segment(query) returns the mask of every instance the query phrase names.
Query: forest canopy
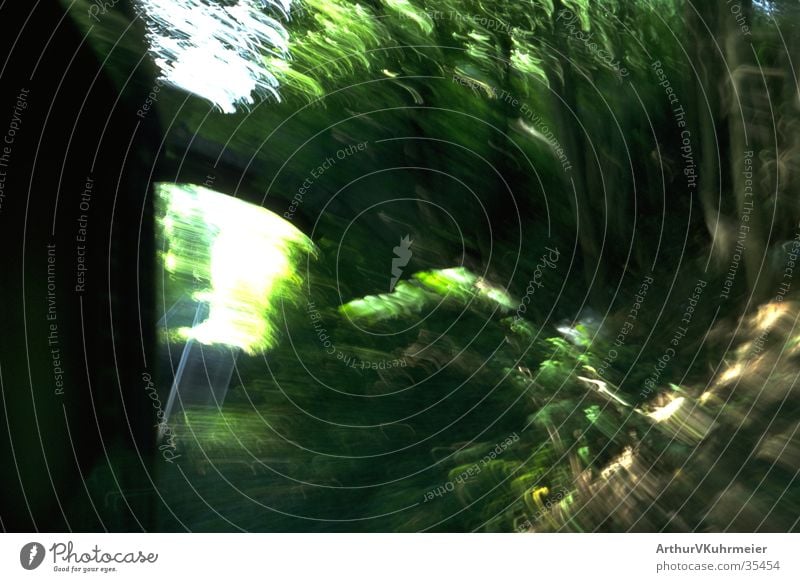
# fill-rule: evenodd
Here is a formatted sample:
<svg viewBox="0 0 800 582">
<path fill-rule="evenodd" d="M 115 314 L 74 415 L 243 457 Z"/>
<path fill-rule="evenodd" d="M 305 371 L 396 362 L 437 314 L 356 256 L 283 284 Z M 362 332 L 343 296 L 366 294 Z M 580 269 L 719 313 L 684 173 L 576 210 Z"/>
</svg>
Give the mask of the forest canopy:
<svg viewBox="0 0 800 582">
<path fill-rule="evenodd" d="M 714 531 L 797 531 L 800 512 L 797 364 L 800 357 L 797 280 L 800 251 L 800 96 L 796 70 L 800 46 L 800 3 L 788 0 L 139 0 L 124 2 L 62 0 L 61 6 L 86 43 L 79 66 L 93 108 L 60 116 L 95 117 L 91 131 L 112 136 L 63 166 L 91 166 L 101 191 L 122 192 L 109 203 L 109 242 L 85 259 L 120 277 L 90 275 L 100 331 L 89 347 L 103 354 L 92 387 L 114 446 L 86 448 L 86 487 L 65 511 L 75 529 L 191 531 Z M 142 496 L 123 511 L 81 509 L 113 488 Z M 76 400 L 63 414 L 87 414 Z"/>
</svg>

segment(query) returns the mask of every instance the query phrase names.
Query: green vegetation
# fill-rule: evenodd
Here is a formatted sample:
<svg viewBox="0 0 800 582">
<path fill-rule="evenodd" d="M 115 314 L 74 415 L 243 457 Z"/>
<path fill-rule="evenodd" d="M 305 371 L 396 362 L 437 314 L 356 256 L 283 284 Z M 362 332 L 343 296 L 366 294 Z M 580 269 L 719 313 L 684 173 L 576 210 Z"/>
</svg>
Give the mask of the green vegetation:
<svg viewBox="0 0 800 582">
<path fill-rule="evenodd" d="M 745 34 L 725 2 L 586 0 L 301 0 L 285 20 L 289 58 L 264 53 L 264 66 L 277 76 L 279 96 L 226 116 L 201 98 L 165 88 L 156 110 L 170 163 L 188 153 L 190 168 L 178 181 L 200 183 L 205 174 L 232 172 L 230 198 L 199 187 L 162 186 L 159 193 L 167 310 L 184 292 L 210 302 L 212 317 L 203 329 L 187 330 L 183 336 L 243 348 L 223 409 L 190 409 L 174 421 L 181 466 L 156 463 L 163 507 L 157 511 L 157 529 L 300 531 L 740 531 L 796 529 L 800 505 L 796 370 L 798 354 L 795 283 L 781 291 L 799 227 L 797 82 L 790 58 L 800 46 L 797 3 L 740 1 L 752 34 Z M 393 248 L 410 235 L 412 256 L 391 288 Z M 110 29 L 93 31 L 95 50 L 103 54 Z M 131 64 L 109 51 L 115 79 Z M 339 153 L 360 142 L 365 149 Z"/>
</svg>

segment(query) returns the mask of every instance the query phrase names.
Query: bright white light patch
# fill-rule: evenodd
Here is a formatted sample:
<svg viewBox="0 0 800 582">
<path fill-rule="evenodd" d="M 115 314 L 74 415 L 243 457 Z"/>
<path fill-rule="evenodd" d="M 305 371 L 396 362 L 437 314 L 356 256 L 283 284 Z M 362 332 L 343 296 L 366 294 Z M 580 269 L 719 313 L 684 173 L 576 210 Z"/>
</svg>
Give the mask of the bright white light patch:
<svg viewBox="0 0 800 582">
<path fill-rule="evenodd" d="M 740 375 L 741 375 L 743 368 L 741 364 L 738 364 L 727 369 L 721 376 L 719 380 L 720 383 L 728 382 L 733 380 Z"/>
<path fill-rule="evenodd" d="M 209 100 L 226 113 L 234 113 L 238 105 L 253 104 L 253 93 L 261 97 L 269 95 L 280 101 L 278 93 L 279 81 L 267 65 L 268 57 L 287 59 L 289 36 L 285 28 L 274 16 L 287 16 L 293 0 L 239 0 L 234 4 L 227 6 L 205 0 L 139 0 L 144 10 L 148 42 L 155 61 L 162 73 L 161 80 Z"/>
<path fill-rule="evenodd" d="M 787 307 L 779 303 L 771 303 L 760 308 L 755 320 L 756 324 L 761 330 L 770 330 L 783 314 L 784 315 L 787 311 Z"/>
<path fill-rule="evenodd" d="M 684 397 L 677 397 L 668 404 L 655 410 L 648 415 L 656 422 L 664 422 L 673 416 L 684 404 L 686 400 Z"/>
<path fill-rule="evenodd" d="M 298 297 L 300 278 L 296 270 L 300 256 L 313 251 L 313 243 L 301 232 L 285 220 L 265 209 L 203 187 L 187 184 L 158 184 L 158 195 L 166 204 L 165 215 L 161 222 L 168 248 L 164 261 L 164 268 L 185 283 L 191 281 L 194 288 L 193 299 L 208 305 L 208 317 L 197 325 L 180 329 L 181 335 L 207 345 L 220 344 L 239 348 L 251 354 L 272 347 L 276 342 L 277 329 L 274 322 L 281 300 L 293 301 Z"/>
</svg>

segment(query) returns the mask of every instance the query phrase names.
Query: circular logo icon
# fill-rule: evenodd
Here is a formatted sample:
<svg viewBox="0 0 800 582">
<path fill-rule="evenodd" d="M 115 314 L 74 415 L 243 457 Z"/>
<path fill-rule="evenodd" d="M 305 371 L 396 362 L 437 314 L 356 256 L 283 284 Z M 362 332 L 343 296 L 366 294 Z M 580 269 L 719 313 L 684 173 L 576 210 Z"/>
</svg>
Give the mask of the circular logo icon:
<svg viewBox="0 0 800 582">
<path fill-rule="evenodd" d="M 23 568 L 27 570 L 32 570 L 41 565 L 45 557 L 45 549 L 42 544 L 35 542 L 30 542 L 23 546 L 20 552 L 20 562 Z"/>
</svg>

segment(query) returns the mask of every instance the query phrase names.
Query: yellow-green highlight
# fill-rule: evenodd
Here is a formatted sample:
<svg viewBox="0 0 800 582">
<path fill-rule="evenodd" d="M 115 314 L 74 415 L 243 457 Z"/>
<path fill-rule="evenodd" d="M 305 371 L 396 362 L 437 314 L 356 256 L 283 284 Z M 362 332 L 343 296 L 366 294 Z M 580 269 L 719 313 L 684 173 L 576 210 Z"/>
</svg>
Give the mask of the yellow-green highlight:
<svg viewBox="0 0 800 582">
<path fill-rule="evenodd" d="M 237 347 L 252 355 L 272 347 L 278 342 L 276 321 L 282 300 L 297 303 L 302 280 L 297 268 L 302 258 L 315 251 L 313 243 L 300 231 L 288 222 L 266 209 L 197 185 L 161 183 L 156 186 L 157 197 L 162 207 L 160 223 L 166 243 L 163 255 L 163 268 L 172 275 L 172 281 L 193 289 L 191 298 L 209 305 L 209 318 L 194 327 L 181 328 L 179 332 L 183 337 L 193 339 L 207 345 L 220 344 Z"/>
</svg>

